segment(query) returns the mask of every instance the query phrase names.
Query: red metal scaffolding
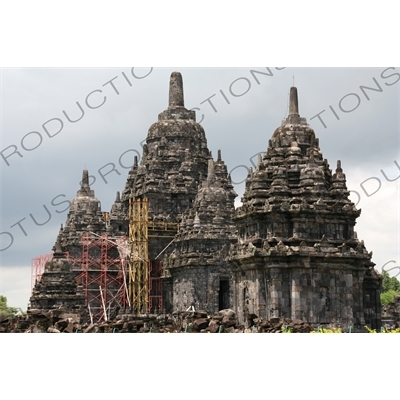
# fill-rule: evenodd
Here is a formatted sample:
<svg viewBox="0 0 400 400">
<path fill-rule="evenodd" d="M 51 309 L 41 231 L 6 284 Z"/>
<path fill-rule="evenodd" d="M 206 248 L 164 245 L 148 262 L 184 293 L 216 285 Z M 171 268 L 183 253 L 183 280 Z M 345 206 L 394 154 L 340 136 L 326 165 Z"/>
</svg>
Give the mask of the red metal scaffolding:
<svg viewBox="0 0 400 400">
<path fill-rule="evenodd" d="M 82 284 L 84 291 L 88 308 L 93 322 L 97 322 L 108 320 L 117 309 L 125 308 L 127 305 L 126 277 L 126 261 L 121 256 L 116 242 L 112 240 L 106 235 L 93 238 L 88 233 L 82 236 L 82 248 L 81 257 L 73 260 L 75 265 L 80 264 L 81 270 L 77 277 L 77 281 Z"/>
<path fill-rule="evenodd" d="M 43 274 L 46 262 L 50 261 L 53 257 L 53 253 L 43 255 L 39 256 L 32 259 L 31 268 L 31 291 L 35 285 L 36 282 L 39 282 Z"/>
<path fill-rule="evenodd" d="M 117 308 L 124 309 L 133 307 L 130 301 L 128 288 L 129 282 L 129 266 L 127 262 L 129 251 L 128 241 L 125 236 L 117 238 L 110 238 L 106 235 L 95 237 L 85 233 L 82 238 L 80 254 L 74 257 L 69 253 L 64 254 L 69 259 L 76 274 L 76 281 L 82 285 L 86 300 L 93 322 L 100 322 L 112 317 Z M 158 260 L 149 260 L 148 265 L 148 302 L 147 313 L 161 313 L 163 309 L 162 286 L 162 262 Z M 53 258 L 53 252 L 32 259 L 31 282 L 31 289 L 41 278 L 44 271 L 45 264 Z"/>
</svg>

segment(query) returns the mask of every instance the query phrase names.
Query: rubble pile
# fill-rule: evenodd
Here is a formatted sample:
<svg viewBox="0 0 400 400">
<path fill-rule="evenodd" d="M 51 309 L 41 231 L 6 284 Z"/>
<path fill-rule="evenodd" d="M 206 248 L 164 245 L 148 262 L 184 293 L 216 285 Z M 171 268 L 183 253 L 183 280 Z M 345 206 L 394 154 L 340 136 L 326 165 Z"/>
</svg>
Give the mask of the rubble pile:
<svg viewBox="0 0 400 400">
<path fill-rule="evenodd" d="M 68 333 L 72 333 L 82 329 L 81 320 L 81 315 L 68 313 L 63 310 L 52 310 L 47 312 L 43 312 L 38 309 L 30 309 L 26 315 L 21 315 L 0 319 L 0 333 L 10 332 L 11 333 L 41 333 L 45 332 L 52 333 L 59 333 L 63 332 Z"/>
<path fill-rule="evenodd" d="M 280 333 L 284 330 L 293 333 L 309 333 L 314 330 L 310 325 L 301 320 L 293 320 L 286 318 L 273 318 L 266 320 L 257 317 L 254 321 L 257 332 L 262 333 Z"/>
<path fill-rule="evenodd" d="M 281 333 L 284 327 L 294 333 L 308 333 L 314 329 L 303 321 L 283 318 L 273 318 L 269 320 L 265 320 L 253 315 L 249 322 L 254 325 L 248 328 L 239 324 L 236 313 L 229 309 L 223 310 L 214 315 L 210 316 L 204 311 L 196 311 L 176 312 L 172 314 L 150 315 L 139 315 L 125 314 L 119 315 L 113 320 L 96 323 L 83 323 L 80 314 L 73 314 L 60 309 L 44 312 L 38 309 L 30 309 L 27 314 L 13 317 L 3 317 L 0 321 L 0 333 L 180 333 Z"/>
</svg>

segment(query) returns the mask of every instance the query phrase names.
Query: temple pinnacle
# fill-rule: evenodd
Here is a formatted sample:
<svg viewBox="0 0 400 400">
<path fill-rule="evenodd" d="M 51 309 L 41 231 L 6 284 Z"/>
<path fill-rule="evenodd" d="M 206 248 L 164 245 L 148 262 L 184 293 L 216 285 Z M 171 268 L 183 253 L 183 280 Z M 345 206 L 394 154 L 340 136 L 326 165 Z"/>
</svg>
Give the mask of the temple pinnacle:
<svg viewBox="0 0 400 400">
<path fill-rule="evenodd" d="M 56 258 L 63 258 L 64 256 L 64 254 L 62 250 L 61 241 L 61 237 L 62 236 L 58 235 L 55 247 L 55 252 L 54 250 L 53 257 Z"/>
<path fill-rule="evenodd" d="M 170 79 L 169 100 L 169 107 L 184 107 L 183 81 L 181 73 L 177 72 L 173 72 L 171 75 Z"/>
<path fill-rule="evenodd" d="M 84 169 L 83 172 L 82 176 L 81 189 L 90 189 L 89 184 L 89 179 L 88 170 Z"/>
<path fill-rule="evenodd" d="M 298 97 L 297 88 L 295 87 L 291 87 L 290 92 L 290 102 L 289 115 L 292 115 L 299 116 L 299 112 Z"/>
<path fill-rule="evenodd" d="M 214 161 L 211 157 L 208 162 L 208 168 L 207 181 L 208 185 L 211 185 L 215 180 L 215 174 Z"/>
<path fill-rule="evenodd" d="M 307 121 L 306 118 L 304 118 L 300 117 L 299 112 L 298 92 L 296 87 L 294 86 L 290 88 L 289 113 L 289 115 L 282 121 L 282 125 L 290 124 L 294 124 L 307 125 Z"/>
</svg>

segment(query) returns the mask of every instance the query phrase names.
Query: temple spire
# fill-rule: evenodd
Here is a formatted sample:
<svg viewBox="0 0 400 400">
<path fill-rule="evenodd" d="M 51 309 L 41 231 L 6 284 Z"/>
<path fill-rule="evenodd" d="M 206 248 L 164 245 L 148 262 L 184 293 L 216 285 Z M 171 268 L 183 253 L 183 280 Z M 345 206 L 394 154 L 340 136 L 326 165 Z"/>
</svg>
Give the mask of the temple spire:
<svg viewBox="0 0 400 400">
<path fill-rule="evenodd" d="M 289 115 L 292 115 L 299 116 L 298 94 L 296 87 L 291 87 L 290 92 L 290 102 Z"/>
<path fill-rule="evenodd" d="M 180 72 L 175 71 L 171 74 L 170 78 L 169 93 L 169 101 L 168 108 L 159 114 L 159 121 L 176 120 L 196 120 L 196 114 L 194 110 L 187 110 L 184 105 L 184 98 L 183 81 L 182 76 Z M 146 155 L 145 150 L 145 144 L 143 147 L 143 154 Z"/>
<path fill-rule="evenodd" d="M 81 189 L 90 189 L 89 184 L 89 179 L 88 170 L 84 168 L 82 176 Z"/>
<path fill-rule="evenodd" d="M 214 161 L 211 157 L 208 162 L 208 168 L 207 181 L 208 185 L 211 185 L 215 180 L 215 172 Z"/>
<path fill-rule="evenodd" d="M 84 169 L 82 175 L 81 187 L 80 188 L 77 193 L 77 197 L 83 197 L 81 196 L 88 197 L 86 196 L 93 197 L 94 197 L 94 191 L 90 189 L 89 180 L 89 174 L 87 169 Z"/>
<path fill-rule="evenodd" d="M 169 107 L 184 107 L 183 81 L 181 73 L 177 72 L 173 72 L 171 75 L 170 79 L 169 100 Z"/>
<path fill-rule="evenodd" d="M 62 236 L 58 235 L 55 247 L 55 252 L 54 250 L 53 257 L 56 258 L 63 258 L 64 256 L 64 254 L 62 250 L 61 241 L 61 237 Z"/>
<path fill-rule="evenodd" d="M 299 113 L 299 109 L 298 94 L 297 87 L 293 86 L 290 89 L 289 110 L 289 115 L 282 121 L 282 125 L 291 124 L 307 125 L 307 121 L 306 118 L 304 118 L 300 117 Z"/>
</svg>

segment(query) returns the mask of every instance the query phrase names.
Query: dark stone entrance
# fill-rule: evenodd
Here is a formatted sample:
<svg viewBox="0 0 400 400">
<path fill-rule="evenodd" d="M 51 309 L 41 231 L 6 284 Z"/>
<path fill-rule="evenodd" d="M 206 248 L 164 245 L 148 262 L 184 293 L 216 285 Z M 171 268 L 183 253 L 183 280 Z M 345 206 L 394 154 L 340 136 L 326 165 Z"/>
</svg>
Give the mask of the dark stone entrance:
<svg viewBox="0 0 400 400">
<path fill-rule="evenodd" d="M 220 280 L 219 291 L 219 310 L 227 309 L 230 308 L 229 299 L 229 280 L 227 279 L 222 279 Z"/>
</svg>

